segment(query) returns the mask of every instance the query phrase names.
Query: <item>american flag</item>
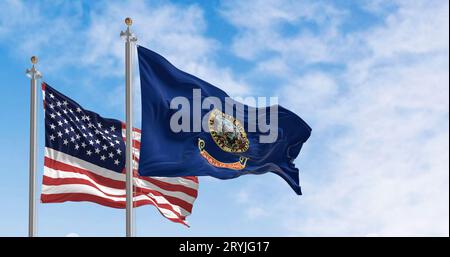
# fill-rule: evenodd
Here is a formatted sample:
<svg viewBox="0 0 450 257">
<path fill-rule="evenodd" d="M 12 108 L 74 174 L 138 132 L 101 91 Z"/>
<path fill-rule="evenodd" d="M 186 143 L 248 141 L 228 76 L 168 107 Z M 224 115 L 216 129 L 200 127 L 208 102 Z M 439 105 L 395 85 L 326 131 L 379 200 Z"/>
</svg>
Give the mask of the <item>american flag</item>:
<svg viewBox="0 0 450 257">
<path fill-rule="evenodd" d="M 125 124 L 118 120 L 104 118 L 94 112 L 84 109 L 74 101 L 52 88 L 47 83 L 42 83 L 45 115 L 45 149 L 44 172 L 41 197 L 41 203 L 57 203 L 69 201 L 88 201 L 115 208 L 125 208 L 126 193 L 125 188 Z M 150 204 L 155 206 L 163 216 L 172 221 L 187 225 L 185 218 L 191 214 L 193 204 L 197 196 L 198 184 L 198 177 L 146 177 L 137 175 L 140 144 L 140 129 L 133 129 L 133 134 L 134 200 L 134 207 Z"/>
</svg>

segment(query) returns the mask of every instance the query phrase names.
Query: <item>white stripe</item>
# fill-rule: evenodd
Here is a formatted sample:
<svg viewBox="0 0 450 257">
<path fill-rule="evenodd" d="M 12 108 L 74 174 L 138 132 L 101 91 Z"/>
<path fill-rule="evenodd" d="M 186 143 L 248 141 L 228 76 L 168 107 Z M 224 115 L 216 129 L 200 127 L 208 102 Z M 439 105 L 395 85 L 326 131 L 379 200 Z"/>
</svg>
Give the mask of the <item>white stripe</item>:
<svg viewBox="0 0 450 257">
<path fill-rule="evenodd" d="M 105 195 L 104 193 L 91 186 L 82 184 L 70 184 L 66 185 L 56 185 L 58 186 L 50 185 L 42 185 L 42 194 L 61 194 L 80 193 L 92 195 L 111 200 L 117 202 L 123 202 L 127 199 L 124 197 L 114 197 Z M 178 218 L 178 216 L 172 211 L 168 209 L 162 208 L 158 208 L 165 217 L 172 218 Z M 144 195 L 140 195 L 133 198 L 135 202 L 145 200 L 155 201 L 151 197 Z"/>
<path fill-rule="evenodd" d="M 136 131 L 133 131 L 133 140 L 139 141 L 140 143 L 141 139 L 141 133 Z M 126 130 L 124 127 L 122 130 L 122 137 L 125 138 L 126 138 Z"/>
<path fill-rule="evenodd" d="M 44 175 L 51 178 L 76 178 L 85 180 L 90 182 L 97 186 L 99 190 L 106 194 L 115 195 L 119 197 L 124 197 L 120 195 L 125 195 L 126 191 L 123 189 L 112 188 L 98 183 L 87 175 L 78 173 L 70 172 L 64 172 L 48 167 L 44 167 Z M 167 199 L 162 196 L 158 196 L 151 193 L 146 193 L 159 204 L 167 204 L 171 205 L 173 209 L 184 216 L 190 215 L 190 212 L 177 205 L 170 203 Z"/>
<path fill-rule="evenodd" d="M 120 189 L 108 187 L 98 183 L 87 175 L 78 173 L 61 171 L 51 168 L 44 166 L 44 176 L 57 179 L 58 178 L 76 178 L 85 180 L 91 182 L 97 186 L 100 190 L 101 191 L 107 193 L 107 194 L 116 195 L 119 197 L 124 197 L 122 196 L 126 193 L 124 189 Z"/>
<path fill-rule="evenodd" d="M 59 161 L 70 165 L 75 167 L 84 169 L 101 176 L 120 181 L 125 181 L 125 174 L 115 172 L 80 159 L 56 150 L 45 147 L 45 156 L 51 159 Z M 191 180 L 180 177 L 151 177 L 151 178 L 175 185 L 180 185 L 196 190 L 198 189 L 198 184 Z M 145 187 L 157 187 L 144 180 L 137 178 L 134 179 L 138 180 L 143 182 L 139 182 L 140 185 L 145 185 L 148 183 L 150 184 Z M 190 198 L 192 197 L 181 192 L 178 192 Z M 159 187 L 154 189 L 159 191 Z M 191 201 L 185 200 L 190 202 L 196 199 L 191 199 Z M 160 189 L 162 191 L 166 190 Z M 176 193 L 171 191 L 169 192 Z"/>
</svg>

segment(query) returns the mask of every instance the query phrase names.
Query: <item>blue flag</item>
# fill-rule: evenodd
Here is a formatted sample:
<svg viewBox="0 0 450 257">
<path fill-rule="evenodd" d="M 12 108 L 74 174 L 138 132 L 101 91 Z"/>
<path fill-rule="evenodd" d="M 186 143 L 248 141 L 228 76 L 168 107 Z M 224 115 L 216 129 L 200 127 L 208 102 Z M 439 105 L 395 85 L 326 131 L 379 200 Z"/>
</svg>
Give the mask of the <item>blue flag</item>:
<svg viewBox="0 0 450 257">
<path fill-rule="evenodd" d="M 311 129 L 301 118 L 292 112 L 278 105 L 259 108 L 246 105 L 232 99 L 222 90 L 192 75 L 178 69 L 161 56 L 150 50 L 138 45 L 138 51 L 141 86 L 142 110 L 142 128 L 141 149 L 139 163 L 139 174 L 147 176 L 210 176 L 221 179 L 231 179 L 247 174 L 260 174 L 272 172 L 281 176 L 300 196 L 299 173 L 293 162 L 298 155 L 304 142 L 310 137 Z"/>
</svg>

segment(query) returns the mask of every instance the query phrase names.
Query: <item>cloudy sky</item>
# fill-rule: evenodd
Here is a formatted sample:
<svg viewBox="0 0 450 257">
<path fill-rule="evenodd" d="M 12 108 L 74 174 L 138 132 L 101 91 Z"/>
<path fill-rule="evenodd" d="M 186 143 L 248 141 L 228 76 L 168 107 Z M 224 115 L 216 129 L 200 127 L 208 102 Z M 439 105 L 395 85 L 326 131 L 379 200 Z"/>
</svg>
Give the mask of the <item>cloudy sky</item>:
<svg viewBox="0 0 450 257">
<path fill-rule="evenodd" d="M 180 68 L 214 84 L 235 96 L 277 96 L 281 104 L 294 111 L 310 124 L 314 131 L 297 159 L 304 196 L 297 196 L 283 180 L 276 175 L 246 176 L 226 181 L 201 176 L 199 195 L 189 220 L 191 229 L 166 220 L 151 206 L 139 207 L 136 212 L 137 236 L 346 236 L 449 235 L 449 4 L 447 0 L 401 1 L 290 1 L 286 0 L 224 1 L 30 1 L 6 0 L 0 2 L 0 80 L 2 84 L 0 107 L 0 160 L 2 164 L 0 170 L 0 236 L 26 236 L 27 232 L 29 81 L 23 72 L 30 66 L 29 59 L 32 54 L 40 57 L 39 67 L 45 81 L 84 106 L 105 116 L 124 120 L 124 45 L 118 34 L 124 29 L 123 18 L 130 15 L 134 20 L 133 29 L 138 38 L 138 43 L 163 55 Z M 125 212 L 88 203 L 38 204 L 39 236 L 124 236 Z M 43 143 L 43 115 L 39 109 L 39 164 L 38 177 L 42 177 Z M 138 102 L 135 109 L 137 117 L 140 112 Z"/>
</svg>

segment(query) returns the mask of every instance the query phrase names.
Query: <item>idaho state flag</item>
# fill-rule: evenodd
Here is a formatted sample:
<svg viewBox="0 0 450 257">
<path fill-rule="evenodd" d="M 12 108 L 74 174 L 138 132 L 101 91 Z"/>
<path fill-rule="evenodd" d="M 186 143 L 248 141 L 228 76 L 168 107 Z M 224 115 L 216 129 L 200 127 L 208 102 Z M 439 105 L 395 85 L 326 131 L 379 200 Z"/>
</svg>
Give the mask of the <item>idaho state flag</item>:
<svg viewBox="0 0 450 257">
<path fill-rule="evenodd" d="M 310 137 L 311 129 L 301 118 L 292 112 L 278 105 L 260 108 L 255 108 L 233 100 L 222 90 L 196 77 L 178 69 L 161 56 L 150 50 L 138 45 L 139 66 L 141 85 L 142 113 L 142 127 L 141 148 L 139 162 L 139 175 L 174 177 L 183 176 L 210 176 L 221 179 L 231 179 L 247 174 L 260 174 L 272 172 L 281 176 L 300 196 L 299 173 L 293 162 L 298 155 L 304 142 Z"/>
</svg>

